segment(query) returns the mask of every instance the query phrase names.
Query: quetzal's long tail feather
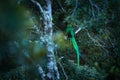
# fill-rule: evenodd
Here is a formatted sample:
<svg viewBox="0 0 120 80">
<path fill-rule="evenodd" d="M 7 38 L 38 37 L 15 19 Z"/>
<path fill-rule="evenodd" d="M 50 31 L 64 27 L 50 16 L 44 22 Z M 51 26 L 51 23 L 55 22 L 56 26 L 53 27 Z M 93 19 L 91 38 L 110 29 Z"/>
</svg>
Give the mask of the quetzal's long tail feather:
<svg viewBox="0 0 120 80">
<path fill-rule="evenodd" d="M 71 25 L 68 25 L 67 30 L 66 28 L 66 32 L 68 35 L 70 31 L 71 37 L 70 38 L 72 42 L 74 48 L 77 54 L 77 58 L 78 68 L 80 64 L 80 53 L 79 48 L 75 39 L 74 34 L 74 30 Z"/>
<path fill-rule="evenodd" d="M 80 52 L 76 41 L 74 37 L 72 37 L 71 40 L 73 44 L 74 49 L 76 50 L 77 56 L 77 62 L 79 68 L 80 62 Z"/>
</svg>

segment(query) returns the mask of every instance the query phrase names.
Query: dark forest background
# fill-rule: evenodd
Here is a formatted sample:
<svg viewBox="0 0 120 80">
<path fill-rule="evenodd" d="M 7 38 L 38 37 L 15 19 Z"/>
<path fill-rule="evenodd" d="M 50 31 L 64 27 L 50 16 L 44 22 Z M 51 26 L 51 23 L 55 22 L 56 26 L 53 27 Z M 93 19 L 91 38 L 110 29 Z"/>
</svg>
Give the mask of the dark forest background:
<svg viewBox="0 0 120 80">
<path fill-rule="evenodd" d="M 53 36 L 55 44 L 58 46 L 55 50 L 57 63 L 59 69 L 61 80 L 64 80 L 68 78 L 68 80 L 119 80 L 120 78 L 120 0 L 52 0 L 53 23 L 53 32 L 54 30 Z M 42 16 L 39 12 L 39 11 L 38 7 L 29 0 L 3 0 L 5 1 L 0 1 L 0 80 L 41 80 L 36 64 L 40 64 L 44 66 L 46 61 L 45 59 L 46 51 L 45 46 L 41 43 L 39 39 L 43 32 L 44 31 L 41 16 Z M 75 36 L 78 45 L 81 53 L 80 67 L 77 67 L 76 62 L 77 64 L 76 57 L 76 53 L 69 39 L 63 39 L 66 35 L 66 27 L 67 27 L 66 23 L 72 25 L 75 31 L 81 28 L 81 32 L 80 30 Z M 43 0 L 35 0 L 41 3 L 42 4 L 40 5 L 45 5 L 45 1 Z M 59 58 L 64 57 L 61 59 Z M 42 7 L 45 8 L 44 6 Z"/>
</svg>

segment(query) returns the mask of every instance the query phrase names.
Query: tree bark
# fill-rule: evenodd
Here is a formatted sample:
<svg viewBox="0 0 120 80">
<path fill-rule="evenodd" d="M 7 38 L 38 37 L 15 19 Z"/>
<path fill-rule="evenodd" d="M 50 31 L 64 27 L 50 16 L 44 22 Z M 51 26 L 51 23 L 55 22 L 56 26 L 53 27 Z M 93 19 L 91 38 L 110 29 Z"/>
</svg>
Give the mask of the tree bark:
<svg viewBox="0 0 120 80">
<path fill-rule="evenodd" d="M 39 2 L 35 1 L 36 0 L 31 0 L 32 2 L 36 4 L 39 8 L 40 9 L 40 13 L 44 14 L 43 15 L 43 18 L 44 22 L 43 20 L 44 28 L 44 35 L 45 36 L 41 37 L 42 41 L 46 44 L 47 52 L 47 57 L 48 61 L 47 66 L 48 71 L 47 74 L 45 74 L 41 66 L 37 66 L 39 67 L 39 71 L 43 80 L 45 80 L 45 77 L 50 78 L 48 79 L 53 80 L 60 79 L 60 77 L 57 66 L 54 53 L 54 46 L 53 37 L 53 33 L 52 18 L 52 1 L 50 0 L 45 0 L 47 5 L 46 8 L 47 9 L 43 9 Z"/>
<path fill-rule="evenodd" d="M 56 74 L 57 79 L 59 79 L 59 74 L 58 69 L 56 65 L 56 62 L 54 52 L 54 46 L 53 37 L 52 39 L 53 34 L 52 19 L 52 11 L 51 4 L 51 0 L 46 0 L 47 5 L 47 9 L 44 14 L 44 20 L 45 32 L 44 30 L 45 33 L 46 45 L 48 53 L 47 52 L 48 61 L 47 66 L 48 70 L 47 77 L 53 80 L 55 79 L 54 73 L 55 74 Z"/>
</svg>

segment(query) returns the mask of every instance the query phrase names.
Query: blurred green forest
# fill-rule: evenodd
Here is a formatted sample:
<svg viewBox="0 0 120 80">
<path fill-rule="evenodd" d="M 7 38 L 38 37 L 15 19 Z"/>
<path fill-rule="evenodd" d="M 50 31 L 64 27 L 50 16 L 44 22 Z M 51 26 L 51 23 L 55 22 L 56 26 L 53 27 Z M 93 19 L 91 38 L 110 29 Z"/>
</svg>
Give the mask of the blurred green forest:
<svg viewBox="0 0 120 80">
<path fill-rule="evenodd" d="M 52 0 L 52 6 L 53 28 L 53 39 L 56 46 L 55 51 L 55 57 L 57 61 L 57 64 L 60 75 L 60 80 L 120 80 L 120 0 Z M 41 41 L 39 37 L 43 35 L 44 30 L 43 19 L 38 7 L 30 0 L 2 0 L 0 3 L 0 80 L 42 80 L 39 73 L 37 68 L 37 64 L 39 64 L 46 69 L 46 49 L 44 45 Z M 77 66 L 77 59 L 76 52 L 72 44 L 69 39 L 65 39 L 67 35 L 66 30 L 67 24 L 72 26 L 75 32 L 79 29 L 82 29 L 74 35 L 75 37 L 81 53 L 80 60 L 80 67 Z M 45 7 L 45 0 L 36 0 L 41 4 L 44 9 Z"/>
</svg>

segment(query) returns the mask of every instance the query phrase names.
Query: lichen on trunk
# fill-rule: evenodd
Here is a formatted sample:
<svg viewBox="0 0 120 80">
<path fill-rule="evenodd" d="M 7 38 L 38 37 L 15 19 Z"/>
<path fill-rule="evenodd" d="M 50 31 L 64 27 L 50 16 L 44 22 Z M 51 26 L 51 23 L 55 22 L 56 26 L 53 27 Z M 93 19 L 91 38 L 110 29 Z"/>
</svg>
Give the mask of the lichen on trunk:
<svg viewBox="0 0 120 80">
<path fill-rule="evenodd" d="M 52 6 L 51 8 L 52 4 L 52 1 L 50 0 L 45 0 L 47 5 L 46 8 L 47 9 L 43 9 L 39 2 L 35 1 L 36 0 L 31 0 L 32 2 L 36 4 L 39 8 L 41 13 L 42 13 L 43 17 L 44 22 L 43 20 L 44 28 L 44 34 L 41 38 L 43 42 L 44 43 L 45 43 L 47 50 L 47 57 L 48 61 L 47 66 L 48 72 L 45 72 L 48 74 L 45 74 L 42 68 L 40 67 L 42 66 L 37 66 L 39 67 L 39 71 L 43 80 L 44 80 L 46 76 L 48 78 L 54 80 L 56 79 L 54 78 L 59 79 L 60 79 L 60 77 L 56 63 L 54 52 L 54 43 L 52 37 L 53 39 L 53 33 L 52 18 Z"/>
</svg>

